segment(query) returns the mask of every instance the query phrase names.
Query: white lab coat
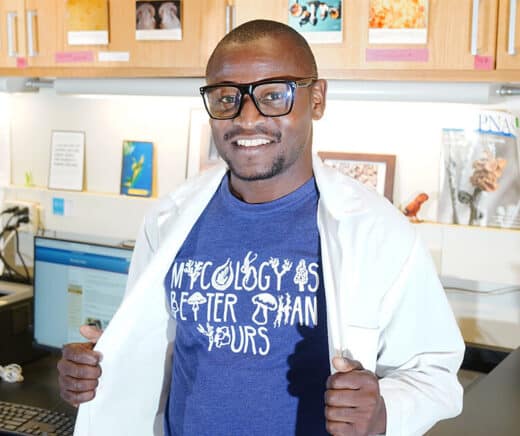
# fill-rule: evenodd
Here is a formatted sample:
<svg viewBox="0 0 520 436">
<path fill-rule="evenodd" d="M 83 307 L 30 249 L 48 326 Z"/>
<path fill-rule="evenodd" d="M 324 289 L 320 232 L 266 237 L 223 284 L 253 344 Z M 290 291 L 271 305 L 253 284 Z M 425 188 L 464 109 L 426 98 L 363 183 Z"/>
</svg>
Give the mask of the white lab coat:
<svg viewBox="0 0 520 436">
<path fill-rule="evenodd" d="M 338 351 L 357 360 L 380 377 L 380 389 L 387 408 L 387 436 L 405 436 L 423 434 L 438 420 L 459 414 L 462 407 L 462 390 L 456 375 L 463 356 L 464 344 L 432 262 L 419 239 L 416 230 L 390 203 L 353 180 L 323 165 L 318 157 L 313 157 L 314 174 L 320 194 L 318 209 L 318 226 L 321 240 L 322 264 L 326 297 L 330 357 Z M 219 166 L 189 180 L 173 193 L 162 200 L 146 218 L 137 241 L 130 273 L 127 295 L 96 347 L 103 355 L 101 376 L 95 399 L 80 406 L 74 435 L 79 436 L 141 436 L 162 434 L 164 408 L 170 384 L 172 346 L 175 336 L 175 321 L 169 316 L 163 282 L 166 273 L 189 232 L 216 190 L 226 170 L 225 166 Z"/>
</svg>

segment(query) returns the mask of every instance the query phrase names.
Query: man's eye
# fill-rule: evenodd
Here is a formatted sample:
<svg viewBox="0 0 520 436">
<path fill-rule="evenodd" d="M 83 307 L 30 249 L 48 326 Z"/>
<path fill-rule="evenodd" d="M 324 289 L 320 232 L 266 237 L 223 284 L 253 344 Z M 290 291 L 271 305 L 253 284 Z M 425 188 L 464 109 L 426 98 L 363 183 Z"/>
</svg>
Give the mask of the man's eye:
<svg viewBox="0 0 520 436">
<path fill-rule="evenodd" d="M 262 95 L 261 100 L 262 102 L 266 103 L 273 102 L 277 102 L 281 100 L 285 99 L 285 93 L 283 92 L 270 92 Z"/>
<path fill-rule="evenodd" d="M 234 104 L 236 100 L 236 95 L 222 95 L 218 100 L 219 103 L 222 104 Z"/>
</svg>

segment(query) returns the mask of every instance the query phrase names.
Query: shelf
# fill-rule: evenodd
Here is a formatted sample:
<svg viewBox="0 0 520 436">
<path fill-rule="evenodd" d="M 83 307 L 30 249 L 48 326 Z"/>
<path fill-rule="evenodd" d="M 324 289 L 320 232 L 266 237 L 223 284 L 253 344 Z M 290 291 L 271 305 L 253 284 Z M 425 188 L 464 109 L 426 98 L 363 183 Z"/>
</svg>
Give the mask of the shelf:
<svg viewBox="0 0 520 436">
<path fill-rule="evenodd" d="M 10 186 L 3 187 L 5 200 L 20 200 L 38 203 L 40 207 L 40 221 L 44 229 L 48 230 L 123 239 L 135 239 L 142 220 L 157 198 L 124 196 L 120 194 L 55 190 L 51 190 L 45 187 Z M 63 214 L 53 214 L 53 201 L 56 197 L 64 200 Z"/>
</svg>

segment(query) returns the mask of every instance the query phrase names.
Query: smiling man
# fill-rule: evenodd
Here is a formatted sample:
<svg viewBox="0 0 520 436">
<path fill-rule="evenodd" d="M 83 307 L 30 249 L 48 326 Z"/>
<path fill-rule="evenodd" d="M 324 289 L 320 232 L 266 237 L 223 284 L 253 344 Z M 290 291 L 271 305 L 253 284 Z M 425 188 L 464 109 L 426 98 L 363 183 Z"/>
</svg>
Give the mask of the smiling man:
<svg viewBox="0 0 520 436">
<path fill-rule="evenodd" d="M 79 435 L 137 435 L 152 434 L 183 435 L 419 435 L 440 419 L 454 416 L 461 411 L 462 390 L 456 376 L 463 355 L 463 342 L 434 269 L 413 227 L 386 200 L 345 176 L 325 167 L 312 154 L 312 123 L 324 114 L 327 83 L 318 77 L 314 56 L 300 34 L 280 23 L 258 20 L 237 27 L 218 44 L 207 65 L 207 85 L 200 89 L 209 116 L 215 145 L 226 164 L 188 181 L 160 203 L 147 217 L 137 242 L 125 300 L 107 330 L 99 338 L 99 332 L 83 331 L 97 346 L 95 351 L 85 344 L 66 345 L 59 366 L 62 397 L 80 407 L 76 430 Z"/>
</svg>

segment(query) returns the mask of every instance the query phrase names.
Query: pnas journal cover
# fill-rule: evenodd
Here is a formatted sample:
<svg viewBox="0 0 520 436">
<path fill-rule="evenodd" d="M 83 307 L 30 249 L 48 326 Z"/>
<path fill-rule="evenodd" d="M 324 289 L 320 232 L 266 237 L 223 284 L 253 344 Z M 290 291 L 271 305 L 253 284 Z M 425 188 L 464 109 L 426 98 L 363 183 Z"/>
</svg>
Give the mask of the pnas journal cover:
<svg viewBox="0 0 520 436">
<path fill-rule="evenodd" d="M 153 189 L 153 143 L 151 142 L 124 140 L 123 143 L 123 156 L 121 182 L 121 194 L 134 196 L 151 197 Z"/>
</svg>

